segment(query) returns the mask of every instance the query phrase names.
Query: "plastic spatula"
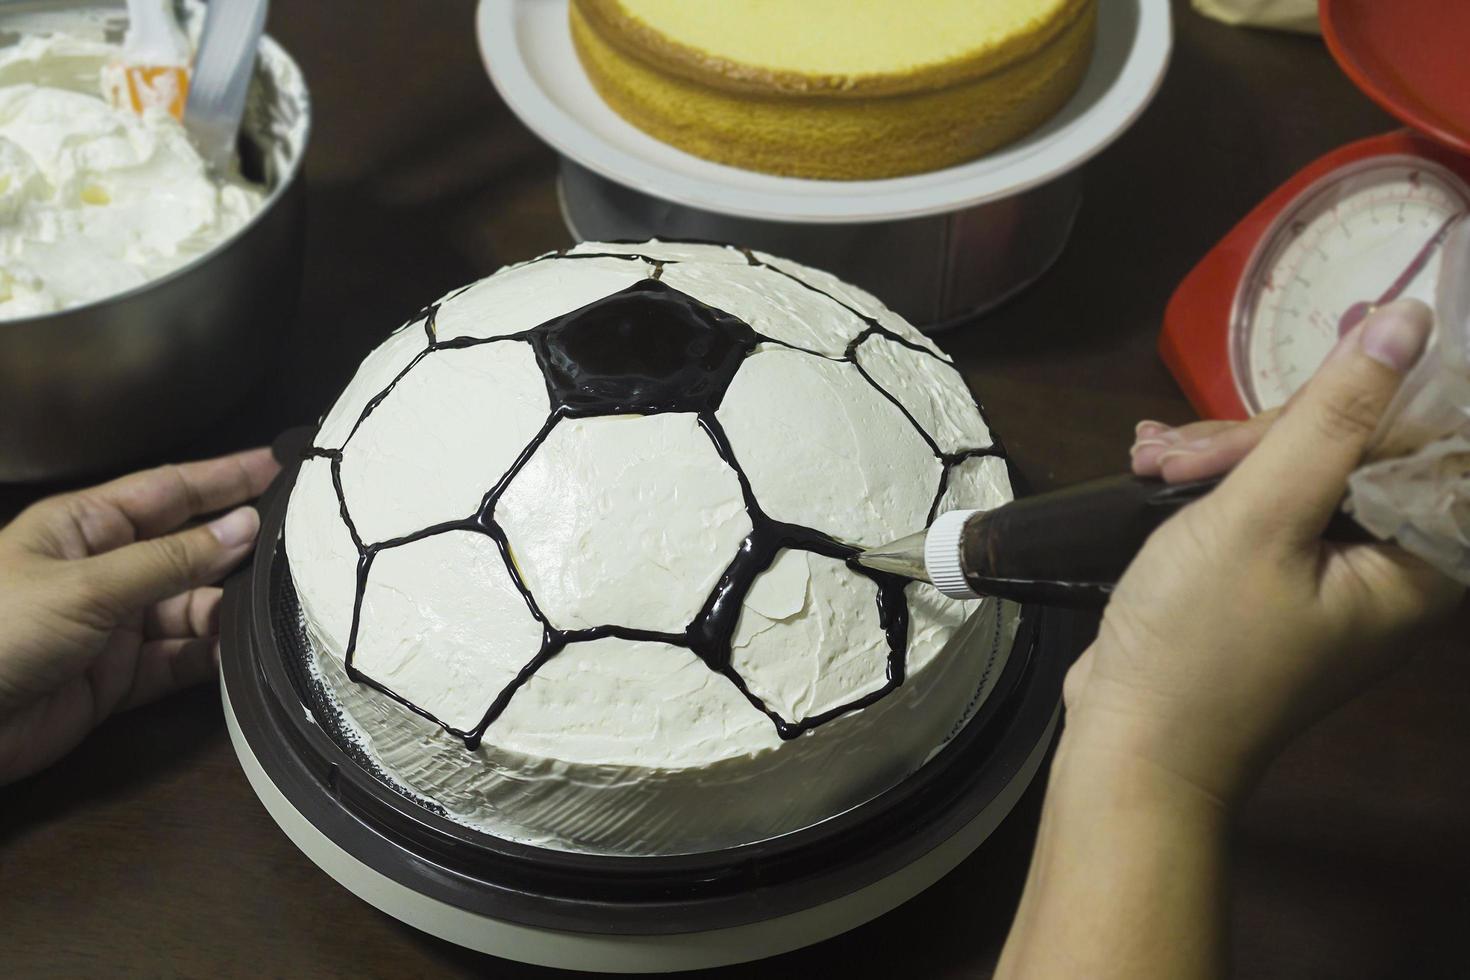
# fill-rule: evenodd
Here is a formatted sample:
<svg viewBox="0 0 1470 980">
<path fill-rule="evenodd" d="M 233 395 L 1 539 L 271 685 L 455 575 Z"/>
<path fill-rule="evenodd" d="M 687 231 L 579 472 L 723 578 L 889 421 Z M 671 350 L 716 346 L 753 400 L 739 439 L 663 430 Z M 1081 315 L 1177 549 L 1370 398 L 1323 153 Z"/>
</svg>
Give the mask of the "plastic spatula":
<svg viewBox="0 0 1470 980">
<path fill-rule="evenodd" d="M 208 5 L 184 114 L 184 123 L 197 148 L 213 172 L 225 172 L 232 163 L 259 40 L 264 28 L 268 6 L 267 0 L 216 0 Z"/>
<path fill-rule="evenodd" d="M 112 64 L 103 76 L 112 104 L 140 113 L 153 108 L 162 109 L 182 119 L 190 84 L 190 45 L 174 17 L 169 0 L 128 0 L 129 25 L 125 35 L 120 59 Z"/>
</svg>

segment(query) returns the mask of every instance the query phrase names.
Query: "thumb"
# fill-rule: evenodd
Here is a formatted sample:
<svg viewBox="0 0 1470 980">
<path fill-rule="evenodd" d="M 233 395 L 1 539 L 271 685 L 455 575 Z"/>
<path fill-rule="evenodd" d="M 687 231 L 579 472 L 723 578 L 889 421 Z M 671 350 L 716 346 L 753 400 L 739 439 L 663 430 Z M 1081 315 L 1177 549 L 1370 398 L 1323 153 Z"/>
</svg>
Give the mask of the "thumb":
<svg viewBox="0 0 1470 980">
<path fill-rule="evenodd" d="M 1348 477 L 1359 464 L 1379 421 L 1406 373 L 1421 356 L 1433 327 L 1432 311 L 1416 300 L 1402 300 L 1383 306 L 1339 342 L 1333 352 L 1261 440 L 1221 487 L 1221 505 L 1237 508 L 1237 526 L 1251 528 L 1251 534 L 1268 539 L 1283 537 L 1299 542 L 1317 539 L 1341 503 Z"/>
<path fill-rule="evenodd" d="M 244 505 L 205 525 L 131 544 L 76 562 L 88 594 L 117 616 L 125 616 L 164 599 L 219 580 L 239 563 L 251 550 L 261 522 L 255 509 Z"/>
</svg>

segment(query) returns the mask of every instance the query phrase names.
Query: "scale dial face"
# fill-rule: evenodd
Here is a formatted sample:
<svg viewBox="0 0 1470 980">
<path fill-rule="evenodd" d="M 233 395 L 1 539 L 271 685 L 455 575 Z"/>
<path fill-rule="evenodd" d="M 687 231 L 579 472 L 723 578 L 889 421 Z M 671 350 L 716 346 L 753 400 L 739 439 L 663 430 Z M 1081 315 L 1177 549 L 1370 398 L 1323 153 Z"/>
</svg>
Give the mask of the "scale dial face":
<svg viewBox="0 0 1470 980">
<path fill-rule="evenodd" d="M 1297 197 L 1269 228 L 1248 265 L 1236 298 L 1231 326 L 1231 366 L 1244 403 L 1252 414 L 1280 405 L 1315 372 L 1337 340 L 1377 306 L 1399 298 L 1415 298 L 1433 305 L 1440 262 L 1440 246 L 1455 219 L 1470 209 L 1470 189 L 1457 175 L 1429 160 L 1408 156 L 1382 156 L 1365 160 L 1328 174 Z"/>
</svg>

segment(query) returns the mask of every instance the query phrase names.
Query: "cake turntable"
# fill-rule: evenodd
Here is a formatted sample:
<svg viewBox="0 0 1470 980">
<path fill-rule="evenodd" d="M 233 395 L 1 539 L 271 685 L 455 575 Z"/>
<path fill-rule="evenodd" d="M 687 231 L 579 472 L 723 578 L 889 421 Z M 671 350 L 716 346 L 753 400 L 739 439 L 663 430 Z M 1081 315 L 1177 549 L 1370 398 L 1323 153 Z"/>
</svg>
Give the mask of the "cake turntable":
<svg viewBox="0 0 1470 980">
<path fill-rule="evenodd" d="M 966 726 L 916 773 L 865 803 L 799 831 L 722 851 L 665 857 L 616 857 L 571 853 L 519 844 L 470 829 L 388 783 L 361 754 L 335 738 L 299 655 L 302 638 L 281 540 L 286 505 L 299 467 L 298 452 L 282 451 L 291 461 L 260 502 L 262 544 L 253 562 L 227 582 L 222 618 L 222 695 L 230 737 L 253 789 L 284 831 L 317 865 L 366 902 L 418 929 L 474 950 L 537 965 L 607 972 L 672 971 L 751 961 L 809 945 L 865 923 L 914 896 L 961 862 L 999 825 L 1034 777 L 1052 743 L 1064 670 L 1082 644 L 1085 621 L 1053 609 L 1024 608 L 1015 647 L 992 694 Z"/>
<path fill-rule="evenodd" d="M 640 240 L 657 237 L 737 242 L 823 268 L 884 298 L 893 309 L 926 330 L 942 329 L 997 305 L 1041 276 L 1059 256 L 1068 238 L 1080 203 L 1081 166 L 1124 132 L 1148 105 L 1164 74 L 1172 41 L 1168 0 L 1109 0 L 1099 5 L 1094 57 L 1080 88 L 1059 114 L 1022 140 L 973 161 L 940 170 L 884 180 L 834 181 L 781 177 L 714 163 L 677 150 L 638 130 L 608 108 L 584 74 L 570 41 L 566 0 L 482 0 L 476 17 L 479 43 L 488 72 L 501 97 L 523 122 L 560 154 L 560 199 L 567 227 L 578 240 Z"/>
</svg>

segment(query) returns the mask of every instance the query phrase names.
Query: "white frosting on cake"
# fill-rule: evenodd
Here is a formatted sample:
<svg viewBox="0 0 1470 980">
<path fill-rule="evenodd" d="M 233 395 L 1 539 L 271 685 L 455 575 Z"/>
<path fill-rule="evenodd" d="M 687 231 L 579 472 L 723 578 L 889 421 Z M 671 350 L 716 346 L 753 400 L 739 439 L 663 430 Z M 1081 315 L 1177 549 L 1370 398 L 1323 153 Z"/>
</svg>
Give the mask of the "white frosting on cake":
<svg viewBox="0 0 1470 980">
<path fill-rule="evenodd" d="M 942 513 L 952 510 L 967 509 L 987 510 L 996 507 L 1013 497 L 1005 460 L 992 456 L 981 456 L 963 460 L 951 468 L 945 492 L 942 497 L 937 512 Z"/>
<path fill-rule="evenodd" d="M 681 263 L 666 268 L 662 277 L 667 284 L 726 311 L 740 310 L 739 316 L 759 333 L 778 341 L 810 351 L 835 357 L 841 356 L 854 337 L 852 317 L 844 316 L 829 297 L 798 285 L 778 271 L 760 266 L 723 264 Z"/>
<path fill-rule="evenodd" d="M 474 514 L 487 491 L 493 487 L 545 422 L 551 406 L 530 346 L 518 343 L 494 343 L 461 350 L 438 351 L 424 358 L 392 388 L 392 411 L 369 414 L 353 437 L 353 453 L 344 454 L 341 470 L 343 493 L 360 536 L 366 542 L 377 542 L 405 535 L 421 528 Z M 486 412 L 464 411 L 465 392 L 495 389 L 495 410 Z M 404 475 L 418 476 L 419 480 L 403 480 Z"/>
<path fill-rule="evenodd" d="M 826 712 L 882 688 L 886 681 L 889 650 L 878 613 L 873 583 L 837 560 L 800 551 L 785 550 L 747 595 L 733 642 L 733 664 L 752 692 L 784 719 L 800 720 Z"/>
<path fill-rule="evenodd" d="M 365 358 L 358 371 L 321 423 L 316 438 L 316 446 L 340 450 L 354 430 L 368 403 L 426 351 L 427 337 L 420 323 L 416 320 L 400 328 Z"/>
<path fill-rule="evenodd" d="M 569 262 L 531 262 L 501 270 L 496 277 L 484 279 L 441 300 L 436 323 L 436 336 L 443 341 L 467 336 L 481 338 L 516 334 L 648 278 L 649 266 L 642 261 L 619 258 L 594 258 Z"/>
<path fill-rule="evenodd" d="M 308 632 L 340 658 L 351 629 L 357 577 L 358 553 L 347 527 L 341 518 L 332 480 L 331 466 L 326 459 L 306 459 L 300 467 L 287 513 L 285 533 L 293 579 L 299 595 L 303 616 Z"/>
<path fill-rule="evenodd" d="M 610 417 L 562 420 L 510 485 L 496 507 L 496 518 L 508 535 L 518 568 L 551 623 L 564 630 L 615 624 L 651 631 L 679 632 L 691 622 L 752 527 L 736 474 L 723 462 L 691 413 Z M 627 583 L 628 588 L 606 588 L 611 583 Z"/>
<path fill-rule="evenodd" d="M 285 537 L 289 566 L 322 679 L 370 755 L 390 777 L 480 829 L 547 847 L 624 854 L 679 853 L 723 847 L 795 830 L 861 802 L 915 770 L 986 696 L 1008 654 L 1017 610 L 1000 602 L 958 603 L 919 583 L 907 586 L 908 627 L 901 686 L 790 739 L 732 681 L 678 642 L 753 529 L 738 477 L 692 412 L 557 419 L 533 454 L 521 456 L 548 418 L 549 392 L 524 331 L 656 275 L 665 284 L 743 320 L 768 339 L 743 360 L 715 413 L 758 504 L 774 520 L 805 525 L 849 544 L 878 544 L 925 525 L 945 468 L 899 405 L 927 428 L 945 453 L 986 448 L 992 441 L 959 376 L 946 362 L 877 335 L 863 341 L 858 360 L 891 399 L 842 356 L 874 319 L 912 345 L 931 344 L 867 295 L 793 263 L 763 269 L 734 248 L 653 242 L 640 245 L 581 245 L 570 254 L 512 267 L 443 299 L 431 321 L 436 338 L 506 338 L 425 354 L 430 330 L 418 319 L 373 352 L 323 422 L 315 445 L 342 456 L 304 462 L 288 508 Z M 831 557 L 787 548 L 755 579 L 735 618 L 730 664 L 750 694 L 787 723 L 817 718 L 885 690 L 890 653 L 873 580 Z M 365 677 L 461 732 L 492 719 L 475 748 L 345 671 L 360 561 L 331 478 L 338 465 L 348 513 L 365 544 L 469 517 L 509 473 L 492 511 L 511 563 L 491 535 L 453 528 L 376 551 L 368 567 L 353 665 Z M 978 456 L 953 465 L 941 506 L 993 506 L 1010 496 L 1004 460 Z M 555 631 L 618 626 L 622 634 L 575 640 L 537 664 L 544 628 L 514 585 L 513 569 Z M 641 254 L 649 259 L 571 257 L 598 253 Z"/>
<path fill-rule="evenodd" d="M 910 601 L 923 612 L 910 637 L 929 637 L 927 661 L 903 687 L 868 708 L 839 717 L 808 735 L 782 743 L 766 719 L 687 651 L 657 644 L 602 640 L 566 650 L 570 659 L 553 658 L 522 688 L 473 754 L 436 726 L 370 689 L 347 681 L 337 658 L 319 657 L 322 677 L 339 698 L 348 724 L 384 770 L 406 786 L 432 799 L 466 824 L 530 844 L 559 849 L 624 854 L 696 852 L 759 840 L 805 826 L 869 799 L 917 769 L 995 684 L 1017 629 L 1015 605 L 985 602 L 968 621 L 964 606 L 923 587 L 927 595 Z M 511 732 L 522 749 L 502 746 Z"/>
<path fill-rule="evenodd" d="M 942 465 L 902 413 L 851 365 L 779 347 L 768 347 L 749 356 L 727 392 L 718 414 L 764 511 L 778 520 L 815 527 L 846 543 L 867 546 L 881 545 L 923 527 L 938 486 Z M 983 446 L 989 441 L 983 426 L 975 433 Z M 922 373 L 912 376 L 910 384 L 927 383 Z M 927 358 L 938 370 L 953 370 Z"/>
<path fill-rule="evenodd" d="M 939 363 L 931 356 L 881 336 L 875 336 L 866 340 L 856 351 L 857 362 L 870 377 L 896 398 L 903 407 L 935 441 L 940 452 L 951 453 L 975 447 L 974 433 L 986 431 L 979 411 L 963 380 L 956 370 Z M 915 377 L 923 378 L 926 383 L 917 385 L 912 382 Z"/>
<path fill-rule="evenodd" d="M 821 291 L 859 315 L 875 321 L 883 327 L 929 350 L 948 362 L 948 358 L 931 338 L 920 332 L 870 293 L 823 270 L 813 268 L 761 252 L 754 252 L 755 256 L 763 263 L 788 274 Z M 966 401 L 974 401 L 967 394 Z"/>
<path fill-rule="evenodd" d="M 362 674 L 415 704 L 422 705 L 447 726 L 464 732 L 474 728 L 502 689 L 513 680 L 540 644 L 542 629 L 515 588 L 496 544 L 490 537 L 464 531 L 451 531 L 380 552 L 375 558 L 365 588 L 354 663 Z"/>
</svg>

